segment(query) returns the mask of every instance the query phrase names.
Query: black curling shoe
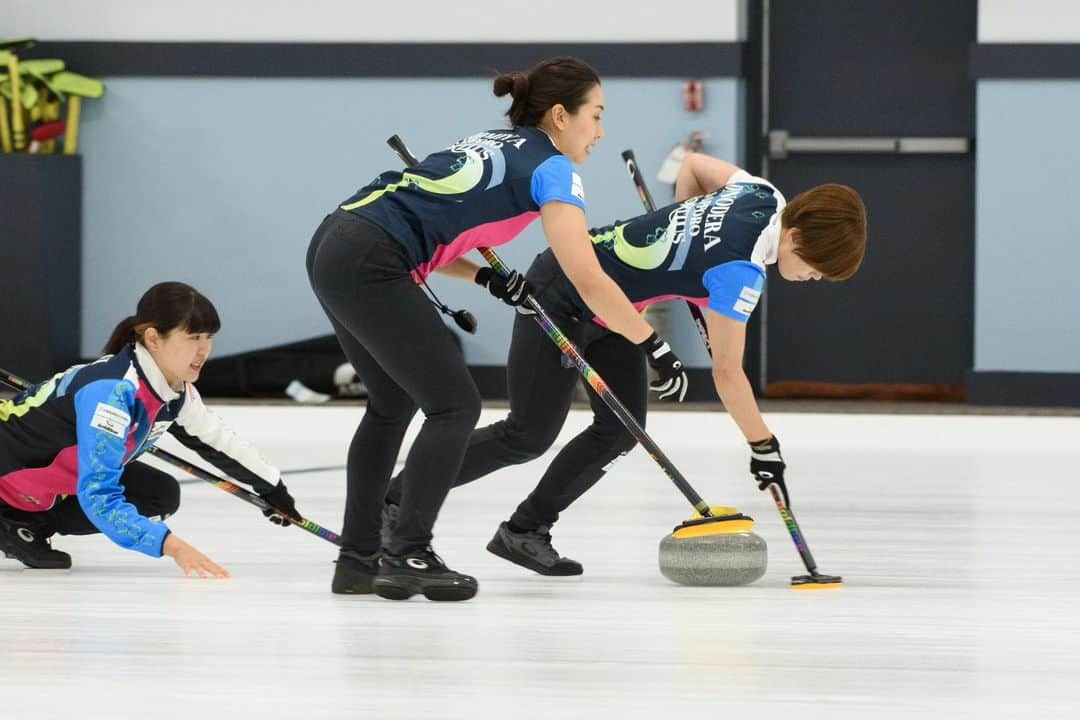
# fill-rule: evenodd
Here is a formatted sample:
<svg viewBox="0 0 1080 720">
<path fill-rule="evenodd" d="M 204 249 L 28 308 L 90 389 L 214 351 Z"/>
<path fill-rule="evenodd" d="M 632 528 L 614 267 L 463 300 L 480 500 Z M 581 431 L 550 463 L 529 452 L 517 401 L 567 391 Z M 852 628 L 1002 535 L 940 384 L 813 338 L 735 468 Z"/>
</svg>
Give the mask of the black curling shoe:
<svg viewBox="0 0 1080 720">
<path fill-rule="evenodd" d="M 377 575 L 373 584 L 374 593 L 386 599 L 405 600 L 417 594 L 422 594 L 428 599 L 434 601 L 459 601 L 471 599 L 478 592 L 478 584 L 475 578 L 449 569 L 438 555 L 429 546 L 398 556 L 384 553 L 381 557 Z"/>
<path fill-rule="evenodd" d="M 373 590 L 373 582 L 378 571 L 379 551 L 366 556 L 353 550 L 342 549 L 339 553 L 332 582 L 332 593 L 337 594 L 371 594 Z"/>
<path fill-rule="evenodd" d="M 70 569 L 72 565 L 71 555 L 52 548 L 48 539 L 54 533 L 32 513 L 28 513 L 4 507 L 0 512 L 0 550 L 8 557 L 22 562 L 26 567 L 36 569 Z"/>
</svg>

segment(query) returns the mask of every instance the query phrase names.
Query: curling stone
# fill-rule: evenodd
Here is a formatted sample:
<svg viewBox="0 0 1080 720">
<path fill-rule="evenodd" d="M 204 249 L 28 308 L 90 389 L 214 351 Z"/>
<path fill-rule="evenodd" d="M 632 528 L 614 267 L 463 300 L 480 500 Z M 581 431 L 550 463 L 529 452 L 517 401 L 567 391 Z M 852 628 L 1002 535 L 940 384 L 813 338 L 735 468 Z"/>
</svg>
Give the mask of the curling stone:
<svg viewBox="0 0 1080 720">
<path fill-rule="evenodd" d="M 664 577 L 678 584 L 696 586 L 736 586 L 752 583 L 764 575 L 767 565 L 767 546 L 765 540 L 752 532 L 754 520 L 730 507 L 709 507 L 713 517 L 704 518 L 699 514 L 681 524 L 661 540 L 659 548 L 659 568 Z"/>
</svg>

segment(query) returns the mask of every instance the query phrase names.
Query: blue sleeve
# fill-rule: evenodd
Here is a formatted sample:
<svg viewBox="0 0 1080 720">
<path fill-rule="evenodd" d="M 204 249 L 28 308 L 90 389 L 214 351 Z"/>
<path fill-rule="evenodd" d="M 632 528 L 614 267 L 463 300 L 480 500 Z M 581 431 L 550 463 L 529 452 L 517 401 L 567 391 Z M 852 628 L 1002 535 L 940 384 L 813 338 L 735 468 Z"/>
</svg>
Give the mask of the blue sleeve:
<svg viewBox="0 0 1080 720">
<path fill-rule="evenodd" d="M 135 387 L 127 380 L 104 379 L 89 383 L 74 395 L 79 477 L 77 487 L 78 502 L 91 523 L 111 540 L 123 548 L 136 550 L 152 557 L 161 557 L 163 543 L 170 529 L 163 523 L 153 522 L 141 515 L 135 506 L 126 500 L 123 486 L 120 481 L 123 472 L 127 437 L 135 402 Z"/>
<path fill-rule="evenodd" d="M 708 308 L 715 312 L 746 323 L 757 304 L 764 286 L 765 274 L 761 267 L 748 261 L 733 261 L 710 268 L 703 277 L 703 283 L 709 294 Z"/>
<path fill-rule="evenodd" d="M 538 166 L 533 173 L 531 183 L 531 194 L 535 203 L 541 207 L 548 202 L 557 201 L 575 205 L 585 210 L 583 185 L 580 176 L 576 173 L 570 160 L 564 155 L 553 155 Z"/>
</svg>

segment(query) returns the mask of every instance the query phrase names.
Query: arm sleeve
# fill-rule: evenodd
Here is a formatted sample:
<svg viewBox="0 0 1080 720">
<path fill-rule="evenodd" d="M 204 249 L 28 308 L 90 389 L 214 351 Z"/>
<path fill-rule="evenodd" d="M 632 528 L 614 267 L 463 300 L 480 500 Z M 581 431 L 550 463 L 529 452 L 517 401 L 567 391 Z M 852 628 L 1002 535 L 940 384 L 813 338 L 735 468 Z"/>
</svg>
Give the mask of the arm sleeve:
<svg viewBox="0 0 1080 720">
<path fill-rule="evenodd" d="M 703 284 L 709 293 L 708 308 L 722 315 L 744 322 L 748 320 L 758 301 L 764 286 L 765 274 L 761 267 L 748 261 L 733 261 L 708 269 L 703 278 Z"/>
<path fill-rule="evenodd" d="M 585 210 L 585 201 L 582 180 L 574 170 L 569 158 L 563 155 L 554 155 L 539 165 L 533 173 L 531 184 L 531 195 L 537 206 L 541 207 L 548 202 L 555 201 L 571 204 Z"/>
<path fill-rule="evenodd" d="M 75 394 L 76 426 L 79 477 L 77 487 L 78 502 L 92 524 L 117 545 L 155 557 L 162 556 L 162 546 L 170 530 L 164 523 L 154 522 L 141 515 L 135 506 L 126 500 L 125 489 L 120 481 L 123 472 L 128 432 L 135 403 L 135 388 L 130 381 L 109 379 L 90 383 Z"/>
<path fill-rule="evenodd" d="M 169 431 L 177 440 L 197 453 L 232 479 L 249 485 L 260 495 L 270 492 L 280 479 L 280 471 L 269 464 L 249 445 L 238 438 L 219 418 L 205 406 L 194 386 L 188 384 L 186 400 L 175 422 L 170 426 Z"/>
</svg>

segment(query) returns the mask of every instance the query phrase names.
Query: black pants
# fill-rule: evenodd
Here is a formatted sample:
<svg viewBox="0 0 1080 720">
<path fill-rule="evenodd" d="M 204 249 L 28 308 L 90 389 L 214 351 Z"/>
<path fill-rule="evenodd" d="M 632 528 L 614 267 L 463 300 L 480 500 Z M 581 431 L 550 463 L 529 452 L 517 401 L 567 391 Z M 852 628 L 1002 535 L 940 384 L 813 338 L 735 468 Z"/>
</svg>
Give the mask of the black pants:
<svg viewBox="0 0 1080 720">
<path fill-rule="evenodd" d="M 180 504 L 180 485 L 173 476 L 139 462 L 131 462 L 125 467 L 121 477 L 125 498 L 145 517 L 162 520 L 176 513 Z M 57 533 L 64 535 L 88 535 L 100 532 L 88 518 L 82 509 L 76 496 L 72 495 L 59 500 L 49 510 L 39 513 L 23 512 L 22 516 L 38 522 L 48 534 Z M 7 512 L 21 512 L 10 508 Z"/>
<path fill-rule="evenodd" d="M 529 461 L 546 452 L 562 428 L 570 408 L 575 384 L 584 381 L 576 368 L 567 367 L 560 350 L 530 316 L 516 316 L 508 360 L 508 380 L 510 412 L 507 418 L 472 433 L 455 486 L 464 484 L 504 467 Z M 537 289 L 536 297 L 556 325 L 570 338 L 619 399 L 644 428 L 648 397 L 646 361 L 640 349 L 622 336 L 576 316 L 577 311 L 566 295 L 566 279 L 550 251 L 539 254 L 526 275 Z M 531 494 L 520 504 L 510 520 L 517 526 L 533 529 L 553 524 L 562 512 L 602 477 L 611 463 L 634 447 L 635 439 L 602 400 L 586 385 L 594 415 L 592 424 L 574 438 L 556 456 Z M 405 478 L 405 472 L 393 482 L 388 498 L 396 502 L 399 482 Z"/>
<path fill-rule="evenodd" d="M 409 263 L 402 247 L 375 225 L 341 210 L 327 217 L 312 238 L 307 257 L 307 270 L 314 290 L 346 354 L 368 389 L 367 408 L 350 445 L 347 466 L 347 498 L 342 536 L 343 546 L 367 554 L 379 549 L 381 513 L 390 477 L 407 428 L 419 405 L 426 419 L 405 461 L 407 479 L 401 487 L 399 523 L 389 548 L 397 555 L 430 544 L 436 517 L 458 472 L 468 439 L 480 415 L 480 396 L 457 347 L 435 309 L 411 276 Z"/>
</svg>

